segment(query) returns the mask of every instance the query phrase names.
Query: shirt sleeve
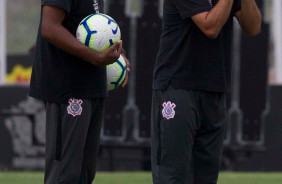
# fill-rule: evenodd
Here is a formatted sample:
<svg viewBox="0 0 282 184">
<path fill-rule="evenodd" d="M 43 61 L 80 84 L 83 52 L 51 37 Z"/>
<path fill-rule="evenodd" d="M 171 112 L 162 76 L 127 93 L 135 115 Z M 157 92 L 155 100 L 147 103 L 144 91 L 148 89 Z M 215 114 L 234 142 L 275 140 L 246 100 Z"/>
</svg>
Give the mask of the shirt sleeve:
<svg viewBox="0 0 282 184">
<path fill-rule="evenodd" d="M 173 0 L 174 3 L 182 18 L 184 19 L 189 18 L 197 14 L 204 12 L 209 11 L 212 9 L 212 5 L 211 0 Z"/>
<path fill-rule="evenodd" d="M 70 12 L 72 0 L 42 0 L 41 3 L 42 7 L 43 6 L 47 5 L 54 6 L 61 8 L 65 10 L 69 13 Z"/>
</svg>

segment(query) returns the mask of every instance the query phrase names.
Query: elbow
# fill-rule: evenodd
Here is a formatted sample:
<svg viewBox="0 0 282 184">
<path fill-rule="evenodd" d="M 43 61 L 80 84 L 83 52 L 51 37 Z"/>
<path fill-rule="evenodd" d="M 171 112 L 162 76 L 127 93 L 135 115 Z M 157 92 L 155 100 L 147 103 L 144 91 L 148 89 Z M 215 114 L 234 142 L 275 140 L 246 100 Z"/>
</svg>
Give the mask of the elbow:
<svg viewBox="0 0 282 184">
<path fill-rule="evenodd" d="M 247 31 L 246 30 L 247 35 L 252 36 L 256 36 L 260 34 L 261 32 L 261 26 L 260 25 L 256 27 L 253 27 L 251 30 Z"/>
<path fill-rule="evenodd" d="M 216 39 L 218 37 L 219 33 L 219 31 L 215 29 L 205 29 L 207 30 L 203 30 L 203 32 L 208 38 L 212 39 Z"/>
<path fill-rule="evenodd" d="M 217 19 L 212 18 L 208 18 L 208 13 L 207 12 L 200 14 L 193 17 L 192 18 L 192 19 L 196 25 L 205 36 L 211 39 L 216 39 L 219 35 L 222 27 L 220 23 Z"/>
<path fill-rule="evenodd" d="M 42 38 L 43 38 L 49 41 L 51 39 L 52 31 L 50 27 L 50 26 L 47 25 L 43 23 L 41 25 L 41 34 Z"/>
<path fill-rule="evenodd" d="M 259 16 L 258 17 L 258 18 L 253 20 L 252 23 L 243 22 L 242 25 L 240 22 L 242 29 L 243 27 L 244 32 L 249 36 L 256 36 L 260 34 L 261 33 L 261 29 L 262 21 L 261 15 Z"/>
<path fill-rule="evenodd" d="M 254 37 L 260 34 L 260 31 L 255 31 L 247 33 L 248 35 Z"/>
<path fill-rule="evenodd" d="M 202 31 L 207 37 L 211 39 L 216 39 L 219 35 L 221 30 L 218 26 L 217 27 L 215 23 L 210 23 L 212 24 L 205 24 L 207 25 L 203 27 Z"/>
<path fill-rule="evenodd" d="M 218 37 L 219 33 L 215 32 L 210 32 L 206 33 L 206 36 L 211 39 L 216 39 Z"/>
<path fill-rule="evenodd" d="M 48 39 L 50 36 L 49 37 L 49 33 L 48 29 L 47 29 L 42 26 L 41 29 L 41 34 L 42 38 L 46 39 L 47 41 Z"/>
</svg>

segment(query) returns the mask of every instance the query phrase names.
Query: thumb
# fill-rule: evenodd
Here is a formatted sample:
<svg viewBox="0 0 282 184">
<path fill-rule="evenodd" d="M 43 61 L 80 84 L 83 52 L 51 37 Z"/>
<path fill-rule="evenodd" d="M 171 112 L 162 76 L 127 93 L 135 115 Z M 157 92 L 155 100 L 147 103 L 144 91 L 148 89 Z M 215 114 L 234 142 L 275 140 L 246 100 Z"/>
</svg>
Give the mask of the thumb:
<svg viewBox="0 0 282 184">
<path fill-rule="evenodd" d="M 112 51 L 114 51 L 118 49 L 120 47 L 121 41 L 115 43 L 110 47 Z"/>
<path fill-rule="evenodd" d="M 122 51 L 122 45 L 123 47 L 122 40 L 119 41 L 119 46 L 117 51 L 120 55 Z"/>
</svg>

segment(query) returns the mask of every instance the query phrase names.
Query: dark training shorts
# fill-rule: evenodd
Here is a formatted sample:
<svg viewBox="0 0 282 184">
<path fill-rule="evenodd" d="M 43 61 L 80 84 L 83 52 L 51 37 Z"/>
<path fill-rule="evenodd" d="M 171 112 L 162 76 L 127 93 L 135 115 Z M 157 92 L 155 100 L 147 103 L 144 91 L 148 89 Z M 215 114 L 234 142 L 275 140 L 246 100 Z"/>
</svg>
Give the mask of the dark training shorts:
<svg viewBox="0 0 282 184">
<path fill-rule="evenodd" d="M 99 98 L 95 99 L 70 99 L 68 103 L 66 104 L 46 103 L 46 154 L 45 158 L 46 160 L 44 184 L 91 184 L 95 176 L 96 170 L 96 161 L 100 137 L 101 126 L 104 114 L 104 98 Z"/>
<path fill-rule="evenodd" d="M 220 159 L 225 135 L 226 123 L 226 109 L 225 94 L 217 92 L 198 91 L 177 89 L 170 86 L 164 91 L 158 90 L 153 91 L 152 108 L 151 136 L 152 142 L 152 171 L 154 184 L 216 184 L 220 167 Z"/>
</svg>

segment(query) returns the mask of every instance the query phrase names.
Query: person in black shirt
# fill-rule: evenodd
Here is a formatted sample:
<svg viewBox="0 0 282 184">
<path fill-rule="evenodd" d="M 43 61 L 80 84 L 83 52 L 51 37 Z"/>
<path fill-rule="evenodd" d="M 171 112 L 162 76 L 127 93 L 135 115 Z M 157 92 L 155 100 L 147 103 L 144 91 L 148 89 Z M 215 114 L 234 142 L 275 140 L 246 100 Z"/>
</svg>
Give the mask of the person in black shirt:
<svg viewBox="0 0 282 184">
<path fill-rule="evenodd" d="M 104 111 L 104 100 L 107 95 L 106 74 L 106 65 L 113 63 L 119 58 L 120 54 L 124 55 L 129 68 L 129 63 L 122 51 L 122 42 L 115 43 L 108 49 L 100 53 L 95 52 L 78 41 L 75 36 L 77 27 L 82 19 L 91 14 L 103 10 L 103 0 L 42 0 L 40 24 L 37 39 L 29 95 L 45 102 L 46 106 L 46 139 L 45 172 L 44 183 L 49 184 L 57 184 L 61 183 L 72 184 L 91 184 L 94 179 L 96 171 L 96 160 L 99 143 L 100 134 Z M 125 86 L 128 80 L 127 75 L 122 85 Z"/>
<path fill-rule="evenodd" d="M 225 94 L 230 84 L 230 78 L 232 31 L 233 16 L 235 16 L 246 33 L 253 36 L 257 35 L 261 28 L 261 14 L 254 0 L 164 0 L 163 19 L 163 28 L 160 41 L 160 46 L 155 65 L 153 83 L 152 118 L 151 128 L 152 150 L 152 172 L 154 184 L 216 184 L 220 167 L 220 161 L 226 125 L 226 115 Z"/>
</svg>

